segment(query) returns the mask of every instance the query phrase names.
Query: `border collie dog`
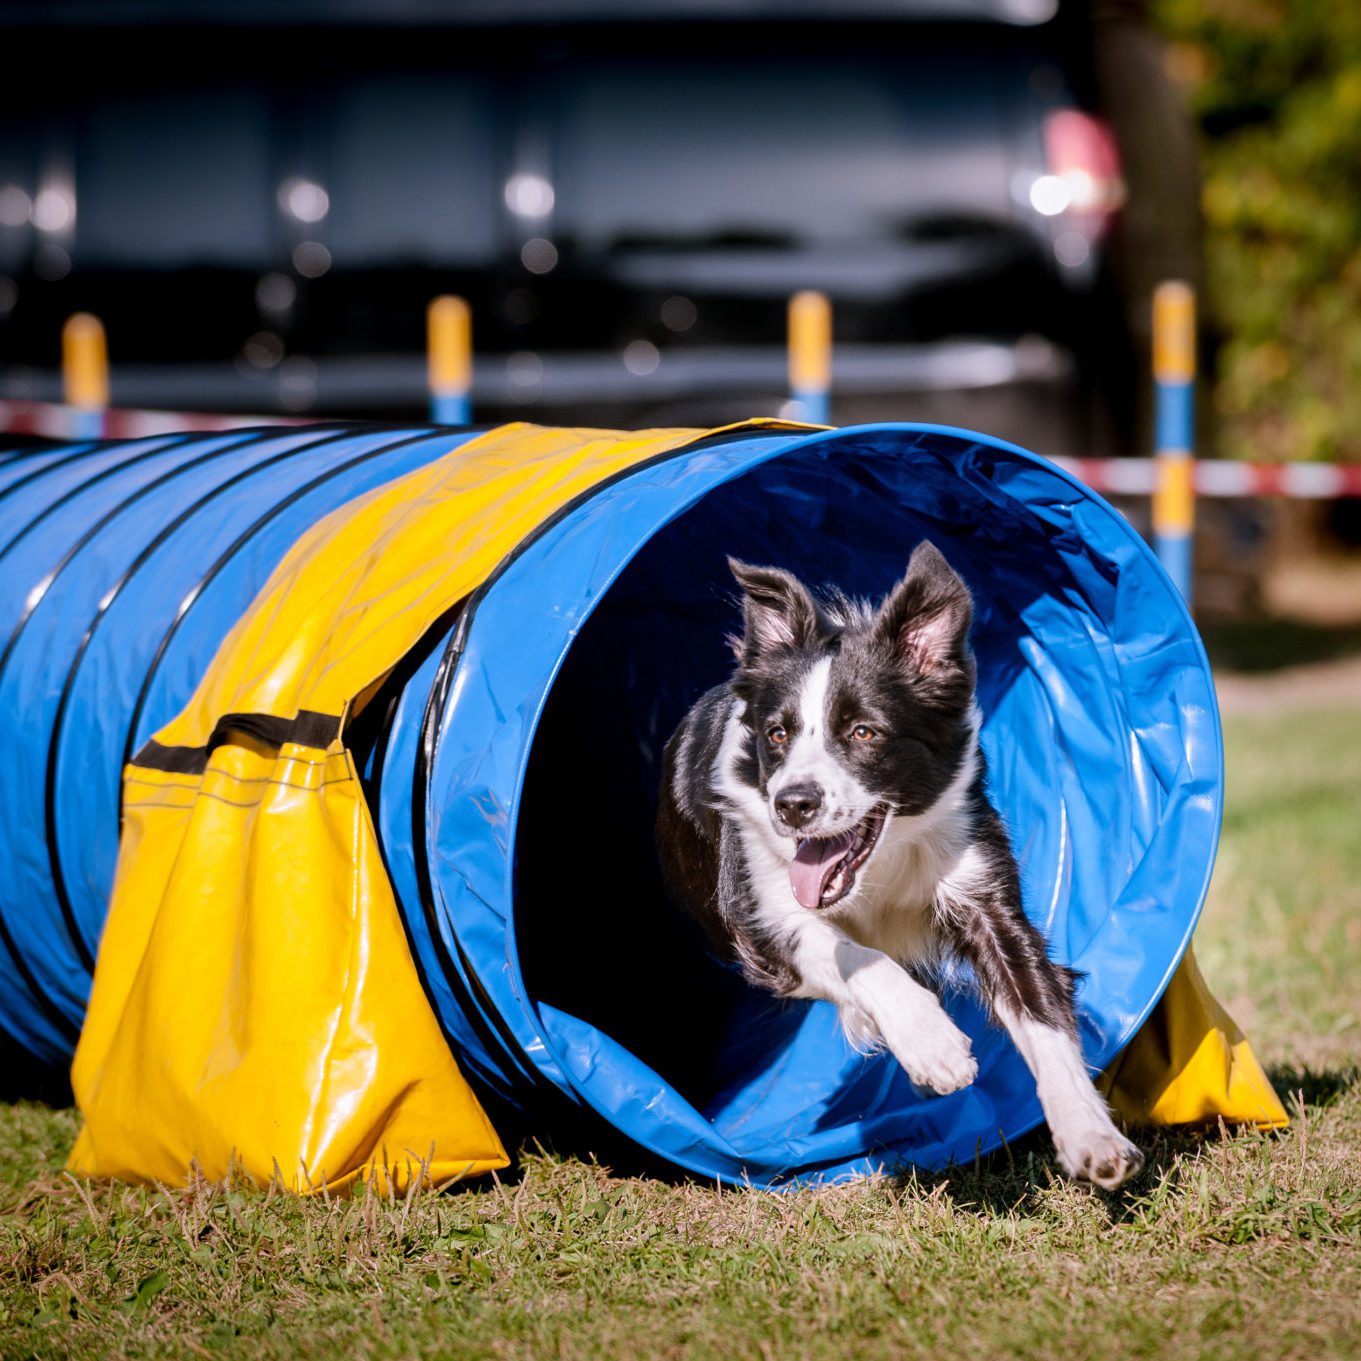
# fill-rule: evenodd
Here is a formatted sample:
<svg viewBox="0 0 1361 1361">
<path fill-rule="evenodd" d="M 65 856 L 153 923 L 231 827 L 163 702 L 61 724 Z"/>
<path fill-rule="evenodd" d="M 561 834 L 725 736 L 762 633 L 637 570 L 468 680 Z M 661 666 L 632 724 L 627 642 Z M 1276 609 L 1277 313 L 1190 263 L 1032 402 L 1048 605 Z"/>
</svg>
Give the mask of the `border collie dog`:
<svg viewBox="0 0 1361 1361">
<path fill-rule="evenodd" d="M 918 1087 L 943 1095 L 969 1085 L 978 1072 L 969 1042 L 925 984 L 949 955 L 969 965 L 991 1017 L 1007 1030 L 1033 1075 L 1062 1168 L 1070 1175 L 1113 1189 L 1141 1169 L 1143 1155 L 1119 1132 L 1088 1074 L 1078 1043 L 1071 972 L 1047 959 L 1045 941 L 1022 913 L 1018 873 L 1005 828 L 987 798 L 969 633 L 973 607 L 969 590 L 935 547 L 923 541 L 911 558 L 906 575 L 877 608 L 833 592 L 816 597 L 788 571 L 729 561 L 744 598 L 736 674 L 696 702 L 667 745 L 658 819 L 659 851 L 669 894 L 702 925 L 718 952 L 738 963 L 749 981 L 780 996 L 832 1001 L 849 1040 L 864 1051 L 886 1046 Z"/>
</svg>

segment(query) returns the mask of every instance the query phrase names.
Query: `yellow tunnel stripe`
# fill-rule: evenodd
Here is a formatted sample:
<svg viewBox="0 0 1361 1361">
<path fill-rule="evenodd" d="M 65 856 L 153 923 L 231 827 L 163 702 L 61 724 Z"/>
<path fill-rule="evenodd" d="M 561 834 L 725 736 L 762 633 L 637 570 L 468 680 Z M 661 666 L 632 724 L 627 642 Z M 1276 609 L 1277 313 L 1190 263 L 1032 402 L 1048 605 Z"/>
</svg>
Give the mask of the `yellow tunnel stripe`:
<svg viewBox="0 0 1361 1361">
<path fill-rule="evenodd" d="M 288 740 L 277 748 L 237 726 L 223 731 L 200 776 L 133 764 L 126 769 L 120 859 L 71 1080 L 85 1121 L 69 1165 L 86 1174 L 180 1184 L 193 1164 L 211 1178 L 235 1168 L 262 1183 L 279 1171 L 301 1193 L 372 1177 L 401 1186 L 418 1174 L 437 1183 L 506 1165 L 505 1150 L 463 1076 L 424 994 L 356 771 L 339 737 L 324 751 Z M 478 586 L 525 536 L 583 491 L 624 468 L 693 440 L 697 431 L 669 430 L 630 435 L 516 425 L 478 437 L 429 466 L 354 500 L 303 534 L 223 643 L 186 710 L 155 736 L 161 748 L 203 747 L 224 715 L 341 715 L 413 646 L 436 618 Z"/>
<path fill-rule="evenodd" d="M 529 532 L 589 487 L 626 467 L 693 440 L 701 431 L 665 429 L 627 437 L 593 430 L 548 430 L 518 423 L 485 433 L 423 469 L 360 497 L 326 517 L 298 541 L 229 636 L 186 710 L 157 736 L 164 745 L 198 746 L 206 741 L 218 716 L 234 711 L 291 717 L 301 709 L 340 713 L 352 696 L 388 670 L 448 607 L 468 595 Z"/>
</svg>

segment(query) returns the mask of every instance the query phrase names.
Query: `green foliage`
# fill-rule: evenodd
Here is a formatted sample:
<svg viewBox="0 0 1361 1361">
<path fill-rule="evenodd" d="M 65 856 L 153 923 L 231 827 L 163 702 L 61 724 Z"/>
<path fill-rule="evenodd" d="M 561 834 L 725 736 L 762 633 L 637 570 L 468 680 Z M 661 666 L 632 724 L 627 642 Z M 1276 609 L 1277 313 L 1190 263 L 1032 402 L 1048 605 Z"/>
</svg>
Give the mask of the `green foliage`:
<svg viewBox="0 0 1361 1361">
<path fill-rule="evenodd" d="M 1361 459 L 1361 94 L 1361 7 L 1347 0 L 1156 0 L 1155 13 L 1171 45 L 1169 65 L 1186 85 L 1202 127 L 1210 306 L 1225 334 L 1217 393 L 1221 454 L 1256 459 Z"/>
</svg>

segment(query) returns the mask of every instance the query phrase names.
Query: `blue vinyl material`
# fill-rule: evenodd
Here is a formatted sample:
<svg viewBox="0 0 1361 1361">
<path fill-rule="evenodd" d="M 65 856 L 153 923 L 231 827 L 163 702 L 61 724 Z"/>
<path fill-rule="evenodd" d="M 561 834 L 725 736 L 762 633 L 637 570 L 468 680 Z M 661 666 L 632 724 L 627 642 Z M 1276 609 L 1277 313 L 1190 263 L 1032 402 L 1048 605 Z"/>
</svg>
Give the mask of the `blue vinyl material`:
<svg viewBox="0 0 1361 1361">
<path fill-rule="evenodd" d="M 391 683 L 389 721 L 358 755 L 408 934 L 429 998 L 465 1068 L 482 1088 L 532 1116 L 568 1099 L 671 1163 L 711 1176 L 769 1184 L 909 1162 L 930 1168 L 992 1148 L 1041 1121 L 1032 1083 L 1014 1049 L 960 989 L 947 1001 L 981 1061 L 976 1084 L 949 1097 L 919 1097 L 892 1058 L 854 1053 L 825 1003 L 778 1003 L 714 960 L 661 897 L 651 832 L 661 747 L 688 705 L 732 665 L 724 639 L 737 619 L 726 555 L 786 565 L 808 579 L 876 597 L 893 585 L 917 541 L 930 537 L 971 584 L 990 790 L 1013 831 L 1026 909 L 1050 939 L 1053 956 L 1085 972 L 1078 994 L 1084 1049 L 1094 1070 L 1113 1059 L 1155 1005 L 1190 940 L 1214 859 L 1222 792 L 1221 741 L 1209 667 L 1185 606 L 1148 549 L 1119 514 L 1061 470 L 1009 444 L 941 427 L 892 425 L 819 433 L 759 432 L 681 449 L 594 489 L 520 546 L 447 629 L 429 638 Z M 68 887 L 77 937 L 93 944 L 116 850 L 117 781 L 122 758 L 182 706 L 213 649 L 293 538 L 333 505 L 466 439 L 456 432 L 310 431 L 261 434 L 159 486 L 155 515 L 114 514 L 70 564 L 89 583 L 60 587 L 64 603 L 0 673 L 2 711 L 34 724 L 20 751 L 0 750 L 0 792 L 8 835 L 0 850 L 0 1026 L 38 1053 L 59 1058 L 71 1047 L 33 996 L 15 955 L 73 1027 L 89 977 L 52 889 L 54 861 Z M 50 516 L 51 535 L 30 535 L 2 579 L 0 640 L 49 564 L 109 512 L 112 488 Z M 126 496 L 165 470 L 162 454 L 124 470 L 129 445 L 93 451 Z M 44 761 L 53 774 L 51 856 L 41 794 L 19 788 Z M 334 476 L 279 513 L 270 510 L 331 460 Z M 184 465 L 212 450 L 215 435 L 173 446 Z M 17 528 L 0 487 L 0 551 Z M 99 619 L 68 687 L 68 668 L 96 613 Z M 399 450 L 356 463 L 362 449 L 405 441 Z M 106 592 L 140 555 L 141 564 L 110 603 Z M 166 534 L 166 525 L 192 503 L 203 507 Z M 187 600 L 190 605 L 167 647 L 159 644 Z M 265 467 L 287 440 L 295 453 Z"/>
<path fill-rule="evenodd" d="M 323 515 L 363 492 L 439 457 L 470 437 L 463 432 L 312 426 L 77 446 L 44 460 L 27 480 L 0 483 L 0 712 L 8 719 L 9 737 L 0 752 L 0 1032 L 44 1063 L 68 1063 L 88 996 L 92 961 L 116 862 L 120 776 L 126 758 L 184 705 L 218 645 L 292 543 Z"/>
</svg>

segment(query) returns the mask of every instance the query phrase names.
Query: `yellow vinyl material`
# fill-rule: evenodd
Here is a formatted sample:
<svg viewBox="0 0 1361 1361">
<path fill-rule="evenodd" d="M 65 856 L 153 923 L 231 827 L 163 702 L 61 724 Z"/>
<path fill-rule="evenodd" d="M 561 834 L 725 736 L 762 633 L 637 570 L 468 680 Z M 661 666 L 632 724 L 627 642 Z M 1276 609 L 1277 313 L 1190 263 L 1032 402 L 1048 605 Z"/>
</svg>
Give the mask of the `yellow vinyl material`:
<svg viewBox="0 0 1361 1361">
<path fill-rule="evenodd" d="M 1147 1021 L 1103 1075 L 1099 1084 L 1119 1116 L 1130 1126 L 1160 1126 L 1224 1122 L 1252 1124 L 1262 1128 L 1280 1128 L 1289 1124 L 1287 1114 L 1242 1032 L 1208 990 L 1192 951 L 1188 949 L 1164 994 Z"/>
<path fill-rule="evenodd" d="M 124 771 L 124 822 L 118 870 L 72 1080 L 85 1121 L 69 1165 L 86 1174 L 181 1183 L 192 1167 L 218 1178 L 233 1165 L 261 1183 L 276 1174 L 297 1191 L 342 1186 L 371 1175 L 404 1187 L 415 1174 L 438 1183 L 505 1165 L 503 1146 L 462 1076 L 422 991 L 351 758 L 339 735 L 326 746 L 270 745 L 242 730 L 219 732 L 202 774 L 174 773 L 141 756 Z M 474 590 L 525 536 L 579 493 L 614 473 L 695 438 L 699 431 L 662 430 L 633 435 L 512 425 L 479 436 L 432 464 L 356 499 L 321 521 L 296 543 L 218 651 L 188 707 L 148 744 L 164 753 L 203 747 L 224 715 L 346 715 L 442 614 Z"/>
</svg>

